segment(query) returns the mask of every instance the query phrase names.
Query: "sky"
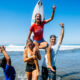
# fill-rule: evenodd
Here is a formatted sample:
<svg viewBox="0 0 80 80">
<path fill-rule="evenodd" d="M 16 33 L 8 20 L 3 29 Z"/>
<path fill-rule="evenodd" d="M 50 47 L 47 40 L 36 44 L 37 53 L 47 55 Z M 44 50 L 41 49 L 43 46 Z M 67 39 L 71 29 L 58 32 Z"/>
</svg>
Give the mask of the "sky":
<svg viewBox="0 0 80 80">
<path fill-rule="evenodd" d="M 27 38 L 27 34 L 28 35 L 31 24 L 31 19 L 34 8 L 38 0 L 0 0 L 0 44 L 25 44 Z M 55 5 L 56 7 L 55 16 L 54 14 L 54 19 L 49 23 L 44 26 L 44 39 L 49 42 L 49 36 L 53 34 L 54 34 L 58 37 L 60 36 L 61 28 L 59 25 L 61 22 L 64 22 L 65 33 L 64 34 L 63 44 L 80 44 L 80 0 L 42 0 L 44 8 L 45 18 L 46 19 L 50 18 L 52 13 L 52 6 Z"/>
</svg>

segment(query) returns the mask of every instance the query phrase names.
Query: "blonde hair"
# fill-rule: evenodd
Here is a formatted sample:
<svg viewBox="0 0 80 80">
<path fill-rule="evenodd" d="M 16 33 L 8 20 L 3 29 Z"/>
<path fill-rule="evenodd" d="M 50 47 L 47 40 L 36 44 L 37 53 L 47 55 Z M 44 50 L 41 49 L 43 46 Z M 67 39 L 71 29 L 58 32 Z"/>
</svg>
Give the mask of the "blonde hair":
<svg viewBox="0 0 80 80">
<path fill-rule="evenodd" d="M 25 48 L 29 47 L 27 46 L 28 42 L 32 42 L 32 43 L 34 42 L 30 39 L 26 41 L 26 43 Z"/>
</svg>

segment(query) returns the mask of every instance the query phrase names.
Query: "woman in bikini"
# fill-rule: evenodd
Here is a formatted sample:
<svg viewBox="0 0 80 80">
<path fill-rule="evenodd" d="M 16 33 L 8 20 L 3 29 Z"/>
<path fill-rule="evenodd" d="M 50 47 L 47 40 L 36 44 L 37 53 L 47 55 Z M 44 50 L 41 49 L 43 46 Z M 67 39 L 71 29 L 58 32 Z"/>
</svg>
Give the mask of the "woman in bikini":
<svg viewBox="0 0 80 80">
<path fill-rule="evenodd" d="M 38 49 L 34 44 L 32 40 L 28 40 L 26 44 L 26 47 L 24 51 L 23 58 L 23 59 L 26 64 L 26 73 L 28 80 L 38 80 L 39 71 L 38 58 L 40 61 L 41 57 L 41 56 Z"/>
</svg>

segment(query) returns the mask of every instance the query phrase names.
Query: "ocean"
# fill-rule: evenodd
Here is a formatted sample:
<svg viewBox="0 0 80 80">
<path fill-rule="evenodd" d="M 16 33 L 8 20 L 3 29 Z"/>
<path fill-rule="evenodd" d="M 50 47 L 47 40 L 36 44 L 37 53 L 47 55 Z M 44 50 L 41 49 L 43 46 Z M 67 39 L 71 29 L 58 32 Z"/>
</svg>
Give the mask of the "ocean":
<svg viewBox="0 0 80 80">
<path fill-rule="evenodd" d="M 57 80 L 80 80 L 80 45 L 62 45 L 56 57 L 56 62 L 57 72 L 56 77 L 57 75 Z M 14 67 L 16 71 L 16 80 L 28 80 L 26 79 L 25 70 L 25 63 L 23 61 L 23 56 L 24 46 L 17 46 L 13 45 L 10 45 L 6 46 L 6 49 L 8 54 L 11 58 L 12 64 Z M 41 55 L 42 57 L 41 61 L 39 61 L 40 70 L 41 70 L 41 66 L 42 64 L 43 58 L 45 54 L 43 50 L 40 50 Z M 0 69 L 0 80 L 4 80 L 4 75 L 1 67 Z M 0 58 L 3 57 L 3 56 L 0 52 Z M 41 76 L 41 71 L 40 74 Z"/>
</svg>

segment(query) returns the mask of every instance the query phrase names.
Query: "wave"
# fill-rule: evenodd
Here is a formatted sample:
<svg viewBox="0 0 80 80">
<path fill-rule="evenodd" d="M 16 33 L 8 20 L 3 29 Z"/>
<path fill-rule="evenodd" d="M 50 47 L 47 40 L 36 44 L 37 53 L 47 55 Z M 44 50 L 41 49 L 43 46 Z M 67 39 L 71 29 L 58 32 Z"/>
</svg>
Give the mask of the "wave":
<svg viewBox="0 0 80 80">
<path fill-rule="evenodd" d="M 7 47 L 6 45 L 6 50 L 9 51 L 24 51 L 24 47 L 26 46 L 20 46 L 12 45 L 8 45 Z M 80 46 L 78 45 L 74 46 L 76 45 L 61 45 L 60 50 L 62 51 L 69 50 L 73 50 L 80 49 Z M 41 50 L 43 50 L 42 48 Z"/>
<path fill-rule="evenodd" d="M 73 45 L 62 45 L 60 48 L 60 50 L 73 50 L 80 49 L 80 46 L 78 45 L 79 46 L 75 45 L 77 46 Z"/>
<path fill-rule="evenodd" d="M 12 45 L 8 45 L 10 46 L 6 46 L 6 51 L 24 51 L 24 46 L 20 46 Z"/>
</svg>

